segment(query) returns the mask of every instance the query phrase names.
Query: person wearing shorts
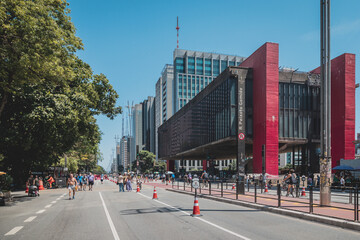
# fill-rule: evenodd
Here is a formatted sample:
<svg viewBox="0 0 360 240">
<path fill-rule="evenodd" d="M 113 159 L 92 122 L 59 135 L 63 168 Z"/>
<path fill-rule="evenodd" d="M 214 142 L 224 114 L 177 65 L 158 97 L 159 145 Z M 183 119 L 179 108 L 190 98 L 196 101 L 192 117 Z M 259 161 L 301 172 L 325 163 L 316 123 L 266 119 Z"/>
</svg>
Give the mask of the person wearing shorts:
<svg viewBox="0 0 360 240">
<path fill-rule="evenodd" d="M 92 190 L 94 183 L 94 176 L 91 172 L 90 175 L 88 177 L 89 191 L 93 191 Z"/>
<path fill-rule="evenodd" d="M 75 189 L 77 181 L 76 180 L 73 176 L 73 174 L 70 174 L 70 177 L 68 178 L 67 185 L 69 192 L 69 200 L 71 200 L 71 192 L 73 192 L 73 196 L 72 199 L 76 198 L 75 197 Z"/>
</svg>

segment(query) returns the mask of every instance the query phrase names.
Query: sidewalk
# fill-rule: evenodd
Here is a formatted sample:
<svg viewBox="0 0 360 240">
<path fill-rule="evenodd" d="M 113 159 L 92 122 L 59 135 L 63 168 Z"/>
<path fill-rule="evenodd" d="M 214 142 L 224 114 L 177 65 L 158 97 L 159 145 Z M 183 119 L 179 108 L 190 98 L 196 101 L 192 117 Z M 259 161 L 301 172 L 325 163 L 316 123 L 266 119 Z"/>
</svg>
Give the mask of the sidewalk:
<svg viewBox="0 0 360 240">
<path fill-rule="evenodd" d="M 209 195 L 209 189 L 207 188 L 198 189 L 198 195 L 201 197 L 211 199 L 218 201 L 227 202 L 253 208 L 257 208 L 262 210 L 274 212 L 282 214 L 333 225 L 341 227 L 348 228 L 360 231 L 360 222 L 354 222 L 354 204 L 336 203 L 332 202 L 330 207 L 320 207 L 318 199 L 313 201 L 313 213 L 310 215 L 310 206 L 308 197 L 301 197 L 297 198 L 281 196 L 281 205 L 278 209 L 278 199 L 277 195 L 273 195 L 266 193 L 261 194 L 259 189 L 257 193 L 256 204 L 255 201 L 255 196 L 254 192 L 246 192 L 245 195 L 238 194 L 238 200 L 236 200 L 236 194 L 235 190 L 227 189 L 223 189 L 223 197 L 221 197 L 221 191 L 216 185 L 211 188 L 211 195 Z M 172 184 L 165 185 L 159 181 L 152 181 L 154 182 L 144 183 L 144 184 L 157 187 L 161 187 L 176 192 L 194 195 L 194 189 L 192 189 L 190 185 L 185 184 L 185 191 L 183 182 L 179 182 L 179 186 L 176 181 L 172 189 Z"/>
</svg>

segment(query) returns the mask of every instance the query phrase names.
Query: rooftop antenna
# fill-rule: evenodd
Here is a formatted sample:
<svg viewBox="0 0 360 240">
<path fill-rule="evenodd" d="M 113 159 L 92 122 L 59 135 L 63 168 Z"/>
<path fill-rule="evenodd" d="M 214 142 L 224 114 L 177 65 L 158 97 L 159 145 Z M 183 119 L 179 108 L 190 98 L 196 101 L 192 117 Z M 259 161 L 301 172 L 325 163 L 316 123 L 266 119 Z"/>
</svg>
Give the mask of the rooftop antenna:
<svg viewBox="0 0 360 240">
<path fill-rule="evenodd" d="M 178 17 L 177 18 L 177 28 L 176 26 L 177 34 L 177 48 L 179 48 L 179 30 Z"/>
</svg>

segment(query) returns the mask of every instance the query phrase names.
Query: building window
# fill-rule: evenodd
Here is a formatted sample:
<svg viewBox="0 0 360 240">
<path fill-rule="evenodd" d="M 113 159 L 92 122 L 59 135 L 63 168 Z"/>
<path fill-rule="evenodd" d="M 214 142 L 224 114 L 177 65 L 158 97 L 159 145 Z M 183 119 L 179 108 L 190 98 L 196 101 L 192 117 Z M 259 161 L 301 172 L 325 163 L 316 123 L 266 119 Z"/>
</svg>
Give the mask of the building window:
<svg viewBox="0 0 360 240">
<path fill-rule="evenodd" d="M 220 63 L 219 65 L 219 60 L 213 60 L 213 75 L 217 76 L 218 74 L 219 76 L 219 69 L 220 65 L 219 67 Z"/>
<path fill-rule="evenodd" d="M 191 87 L 192 91 L 191 97 L 194 97 L 195 95 L 195 76 L 192 76 L 192 83 Z"/>
<path fill-rule="evenodd" d="M 183 92 L 182 89 L 182 75 L 179 75 L 178 83 L 179 93 L 179 97 L 182 97 Z"/>
<path fill-rule="evenodd" d="M 191 74 L 195 74 L 195 58 L 193 57 L 188 57 L 188 73 Z"/>
<path fill-rule="evenodd" d="M 201 75 L 203 75 L 203 58 L 196 58 L 196 74 Z"/>
<path fill-rule="evenodd" d="M 199 92 L 199 86 L 200 88 L 199 80 L 199 76 L 197 76 L 196 79 L 196 94 L 200 93 Z"/>
<path fill-rule="evenodd" d="M 235 61 L 229 61 L 229 66 L 235 66 Z"/>
<path fill-rule="evenodd" d="M 210 76 L 211 76 L 211 59 L 205 59 L 205 75 Z"/>
<path fill-rule="evenodd" d="M 187 77 L 185 74 L 183 77 L 184 81 L 183 79 L 183 84 L 184 88 L 183 86 L 184 92 L 184 94 L 183 94 L 186 99 L 186 95 L 187 83 Z"/>
<path fill-rule="evenodd" d="M 228 67 L 227 62 L 226 60 L 221 60 L 221 72 L 222 72 Z"/>
<path fill-rule="evenodd" d="M 184 58 L 179 58 L 179 57 L 175 59 L 175 68 L 177 73 L 185 73 L 184 60 Z"/>
<path fill-rule="evenodd" d="M 190 98 L 191 96 L 191 77 L 192 76 L 188 75 L 188 82 L 187 89 L 188 95 L 187 93 L 187 98 Z"/>
</svg>

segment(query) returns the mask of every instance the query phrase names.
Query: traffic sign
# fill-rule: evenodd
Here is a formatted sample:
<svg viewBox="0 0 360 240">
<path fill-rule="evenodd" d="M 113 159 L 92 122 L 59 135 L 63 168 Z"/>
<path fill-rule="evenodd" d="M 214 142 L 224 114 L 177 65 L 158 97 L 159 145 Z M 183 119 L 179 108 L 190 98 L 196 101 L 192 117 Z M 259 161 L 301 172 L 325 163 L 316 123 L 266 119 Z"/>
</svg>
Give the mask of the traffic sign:
<svg viewBox="0 0 360 240">
<path fill-rule="evenodd" d="M 245 138 L 245 134 L 244 133 L 240 133 L 238 136 L 240 140 L 244 140 Z"/>
<path fill-rule="evenodd" d="M 192 184 L 193 188 L 198 189 L 200 185 L 199 183 L 199 179 L 198 178 L 194 178 L 192 182 Z"/>
</svg>

